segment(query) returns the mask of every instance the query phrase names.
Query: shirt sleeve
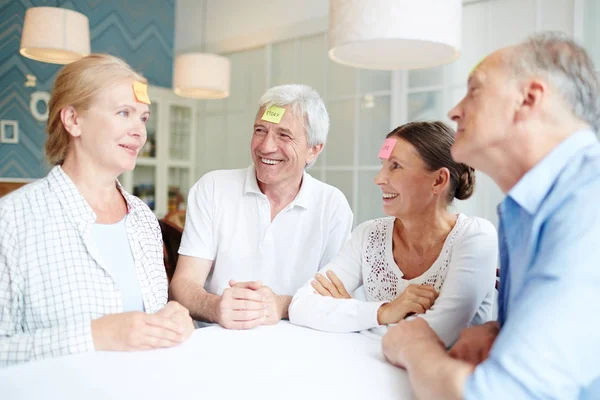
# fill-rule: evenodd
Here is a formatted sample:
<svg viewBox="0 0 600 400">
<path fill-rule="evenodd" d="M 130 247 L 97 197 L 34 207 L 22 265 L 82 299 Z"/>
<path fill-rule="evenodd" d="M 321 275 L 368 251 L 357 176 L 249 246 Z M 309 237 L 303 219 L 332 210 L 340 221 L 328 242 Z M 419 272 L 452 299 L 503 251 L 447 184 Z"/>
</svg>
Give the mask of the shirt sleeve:
<svg viewBox="0 0 600 400">
<path fill-rule="evenodd" d="M 448 347 L 457 340 L 461 330 L 468 326 L 485 299 L 486 295 L 494 290 L 495 282 L 495 274 L 498 257 L 497 233 L 493 225 L 487 221 L 479 218 L 474 218 L 466 228 L 463 235 L 456 240 L 452 253 L 447 274 L 439 295 L 432 307 L 419 317 L 424 318 Z"/>
<path fill-rule="evenodd" d="M 344 244 L 350 237 L 353 221 L 353 213 L 345 197 L 342 192 L 336 189 L 336 193 L 330 206 L 333 211 L 332 214 L 330 228 L 327 237 L 327 239 L 320 264 L 319 269 L 325 266 L 335 258 Z"/>
<path fill-rule="evenodd" d="M 466 399 L 528 398 L 533 399 L 566 398 L 580 398 L 581 389 L 599 382 L 600 374 L 598 333 L 600 329 L 600 312 L 596 309 L 600 303 L 600 269 L 597 264 L 600 259 L 600 214 L 596 200 L 600 194 L 600 184 L 595 184 L 595 190 L 584 190 L 572 196 L 549 218 L 541 229 L 538 241 L 538 250 L 529 270 L 515 272 L 525 273 L 524 282 L 511 303 L 506 320 L 487 360 L 476 368 L 466 385 Z"/>
<path fill-rule="evenodd" d="M 35 330 L 30 332 L 24 332 L 23 310 L 25 306 L 23 298 L 23 289 L 25 285 L 24 277 L 19 268 L 18 261 L 18 245 L 14 228 L 11 227 L 6 216 L 0 214 L 0 367 L 48 357 L 54 357 L 90 351 L 94 350 L 90 320 L 76 320 L 69 323 L 48 328 Z"/>
<path fill-rule="evenodd" d="M 215 182 L 211 175 L 207 174 L 202 177 L 191 189 L 188 198 L 188 204 L 185 225 L 179 250 L 179 254 L 186 256 L 191 256 L 210 260 L 214 260 L 216 255 L 216 241 L 214 237 L 214 190 Z"/>
<path fill-rule="evenodd" d="M 338 299 L 321 295 L 315 292 L 309 280 L 293 297 L 289 310 L 290 323 L 305 326 L 324 331 L 335 332 L 355 332 L 379 326 L 377 319 L 377 311 L 384 302 L 369 302 L 352 299 Z M 349 293 L 353 292 L 363 283 L 361 254 L 363 240 L 368 227 L 373 221 L 367 221 L 355 229 L 350 239 L 346 242 L 337 256 L 318 273 L 325 275 L 325 271 L 332 270 L 342 282 Z"/>
</svg>

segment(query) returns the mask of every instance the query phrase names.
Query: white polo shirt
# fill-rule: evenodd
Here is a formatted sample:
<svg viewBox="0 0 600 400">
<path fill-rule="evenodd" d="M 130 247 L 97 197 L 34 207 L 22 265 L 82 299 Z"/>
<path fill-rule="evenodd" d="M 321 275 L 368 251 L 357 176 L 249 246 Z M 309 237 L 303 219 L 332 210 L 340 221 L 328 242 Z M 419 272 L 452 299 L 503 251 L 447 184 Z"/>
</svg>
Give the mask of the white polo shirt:
<svg viewBox="0 0 600 400">
<path fill-rule="evenodd" d="M 182 255 L 214 260 L 213 267 L 204 286 L 208 292 L 220 295 L 228 285 L 230 278 L 239 281 L 260 280 L 278 295 L 292 295 L 322 267 L 332 260 L 349 237 L 352 225 L 353 214 L 345 197 L 339 189 L 319 181 L 305 172 L 301 187 L 295 199 L 271 221 L 270 202 L 258 187 L 254 165 L 246 169 L 212 171 L 203 176 L 192 188 L 189 195 L 185 227 L 179 251 Z"/>
</svg>

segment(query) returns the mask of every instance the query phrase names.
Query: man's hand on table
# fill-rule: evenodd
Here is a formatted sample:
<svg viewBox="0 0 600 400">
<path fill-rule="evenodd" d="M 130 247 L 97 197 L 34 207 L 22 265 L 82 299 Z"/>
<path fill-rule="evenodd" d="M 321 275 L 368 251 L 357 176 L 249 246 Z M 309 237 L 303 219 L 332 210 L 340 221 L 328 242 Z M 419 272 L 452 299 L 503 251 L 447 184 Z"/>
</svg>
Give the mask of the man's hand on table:
<svg viewBox="0 0 600 400">
<path fill-rule="evenodd" d="M 229 282 L 230 288 L 225 289 L 221 297 L 218 322 L 222 326 L 229 329 L 250 329 L 260 325 L 272 325 L 287 317 L 287 312 L 291 298 L 290 296 L 280 296 L 273 292 L 271 288 L 265 285 L 260 281 L 238 282 L 231 279 Z"/>
<path fill-rule="evenodd" d="M 473 365 L 477 365 L 486 359 L 493 344 L 500 330 L 497 321 L 491 321 L 484 324 L 463 329 L 460 334 L 459 338 L 449 351 L 449 355 L 453 358 L 467 362 Z"/>
<path fill-rule="evenodd" d="M 161 310 L 154 314 L 149 314 L 137 311 L 106 315 L 91 322 L 92 336 L 95 350 L 122 351 L 132 351 L 171 347 L 178 345 L 188 339 L 194 329 L 194 325 L 187 309 L 176 302 L 171 301 Z"/>
<path fill-rule="evenodd" d="M 231 287 L 224 290 L 220 298 L 218 311 L 217 322 L 226 329 L 250 329 L 262 324 L 266 318 L 267 312 L 267 304 L 263 302 L 263 294 L 256 292 L 262 285 L 261 281 L 243 282 L 237 282 L 230 279 L 229 283 Z"/>
<path fill-rule="evenodd" d="M 441 348 L 445 352 L 444 345 L 435 332 L 423 318 L 416 318 L 411 321 L 401 321 L 396 325 L 388 330 L 382 341 L 383 354 L 390 363 L 404 369 L 414 353 L 417 357 L 421 349 Z"/>
</svg>

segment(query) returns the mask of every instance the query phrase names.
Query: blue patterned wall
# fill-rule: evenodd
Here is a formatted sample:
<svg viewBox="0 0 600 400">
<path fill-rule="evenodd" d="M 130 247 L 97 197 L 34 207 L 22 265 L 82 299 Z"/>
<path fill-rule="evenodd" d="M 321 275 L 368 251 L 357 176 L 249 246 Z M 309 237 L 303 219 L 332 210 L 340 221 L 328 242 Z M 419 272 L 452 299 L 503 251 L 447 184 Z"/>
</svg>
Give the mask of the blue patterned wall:
<svg viewBox="0 0 600 400">
<path fill-rule="evenodd" d="M 56 74 L 62 66 L 34 61 L 19 55 L 20 38 L 26 9 L 38 6 L 50 6 L 68 8 L 83 13 L 90 19 L 91 52 L 105 52 L 121 57 L 147 78 L 151 84 L 164 87 L 171 87 L 174 40 L 175 0 L 78 0 L 72 1 L 50 0 L 0 0 L 0 120 L 17 120 L 19 124 L 19 144 L 0 144 L 0 178 L 39 178 L 46 174 L 48 167 L 44 157 L 43 148 L 45 141 L 45 123 L 35 119 L 30 112 L 30 95 L 36 91 L 50 91 Z M 25 86 L 26 74 L 34 75 L 38 80 L 35 88 Z"/>
</svg>

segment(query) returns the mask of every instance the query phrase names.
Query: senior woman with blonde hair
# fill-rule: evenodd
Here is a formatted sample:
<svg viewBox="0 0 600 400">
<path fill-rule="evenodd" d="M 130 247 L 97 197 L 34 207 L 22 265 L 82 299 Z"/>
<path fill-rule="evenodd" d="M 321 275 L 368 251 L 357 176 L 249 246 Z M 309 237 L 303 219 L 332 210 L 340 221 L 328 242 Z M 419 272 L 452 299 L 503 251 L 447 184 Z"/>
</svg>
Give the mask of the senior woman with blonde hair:
<svg viewBox="0 0 600 400">
<path fill-rule="evenodd" d="M 116 179 L 120 174 L 135 167 L 138 152 L 146 140 L 146 124 L 149 114 L 146 80 L 118 58 L 103 54 L 92 54 L 66 66 L 57 75 L 49 105 L 46 154 L 53 167 L 46 177 L 28 185 L 0 200 L 0 349 L 0 366 L 20 363 L 32 360 L 96 350 L 137 350 L 175 346 L 188 338 L 194 328 L 187 309 L 174 302 L 167 303 L 167 282 L 162 255 L 162 239 L 157 219 L 144 203 L 124 190 Z"/>
</svg>

